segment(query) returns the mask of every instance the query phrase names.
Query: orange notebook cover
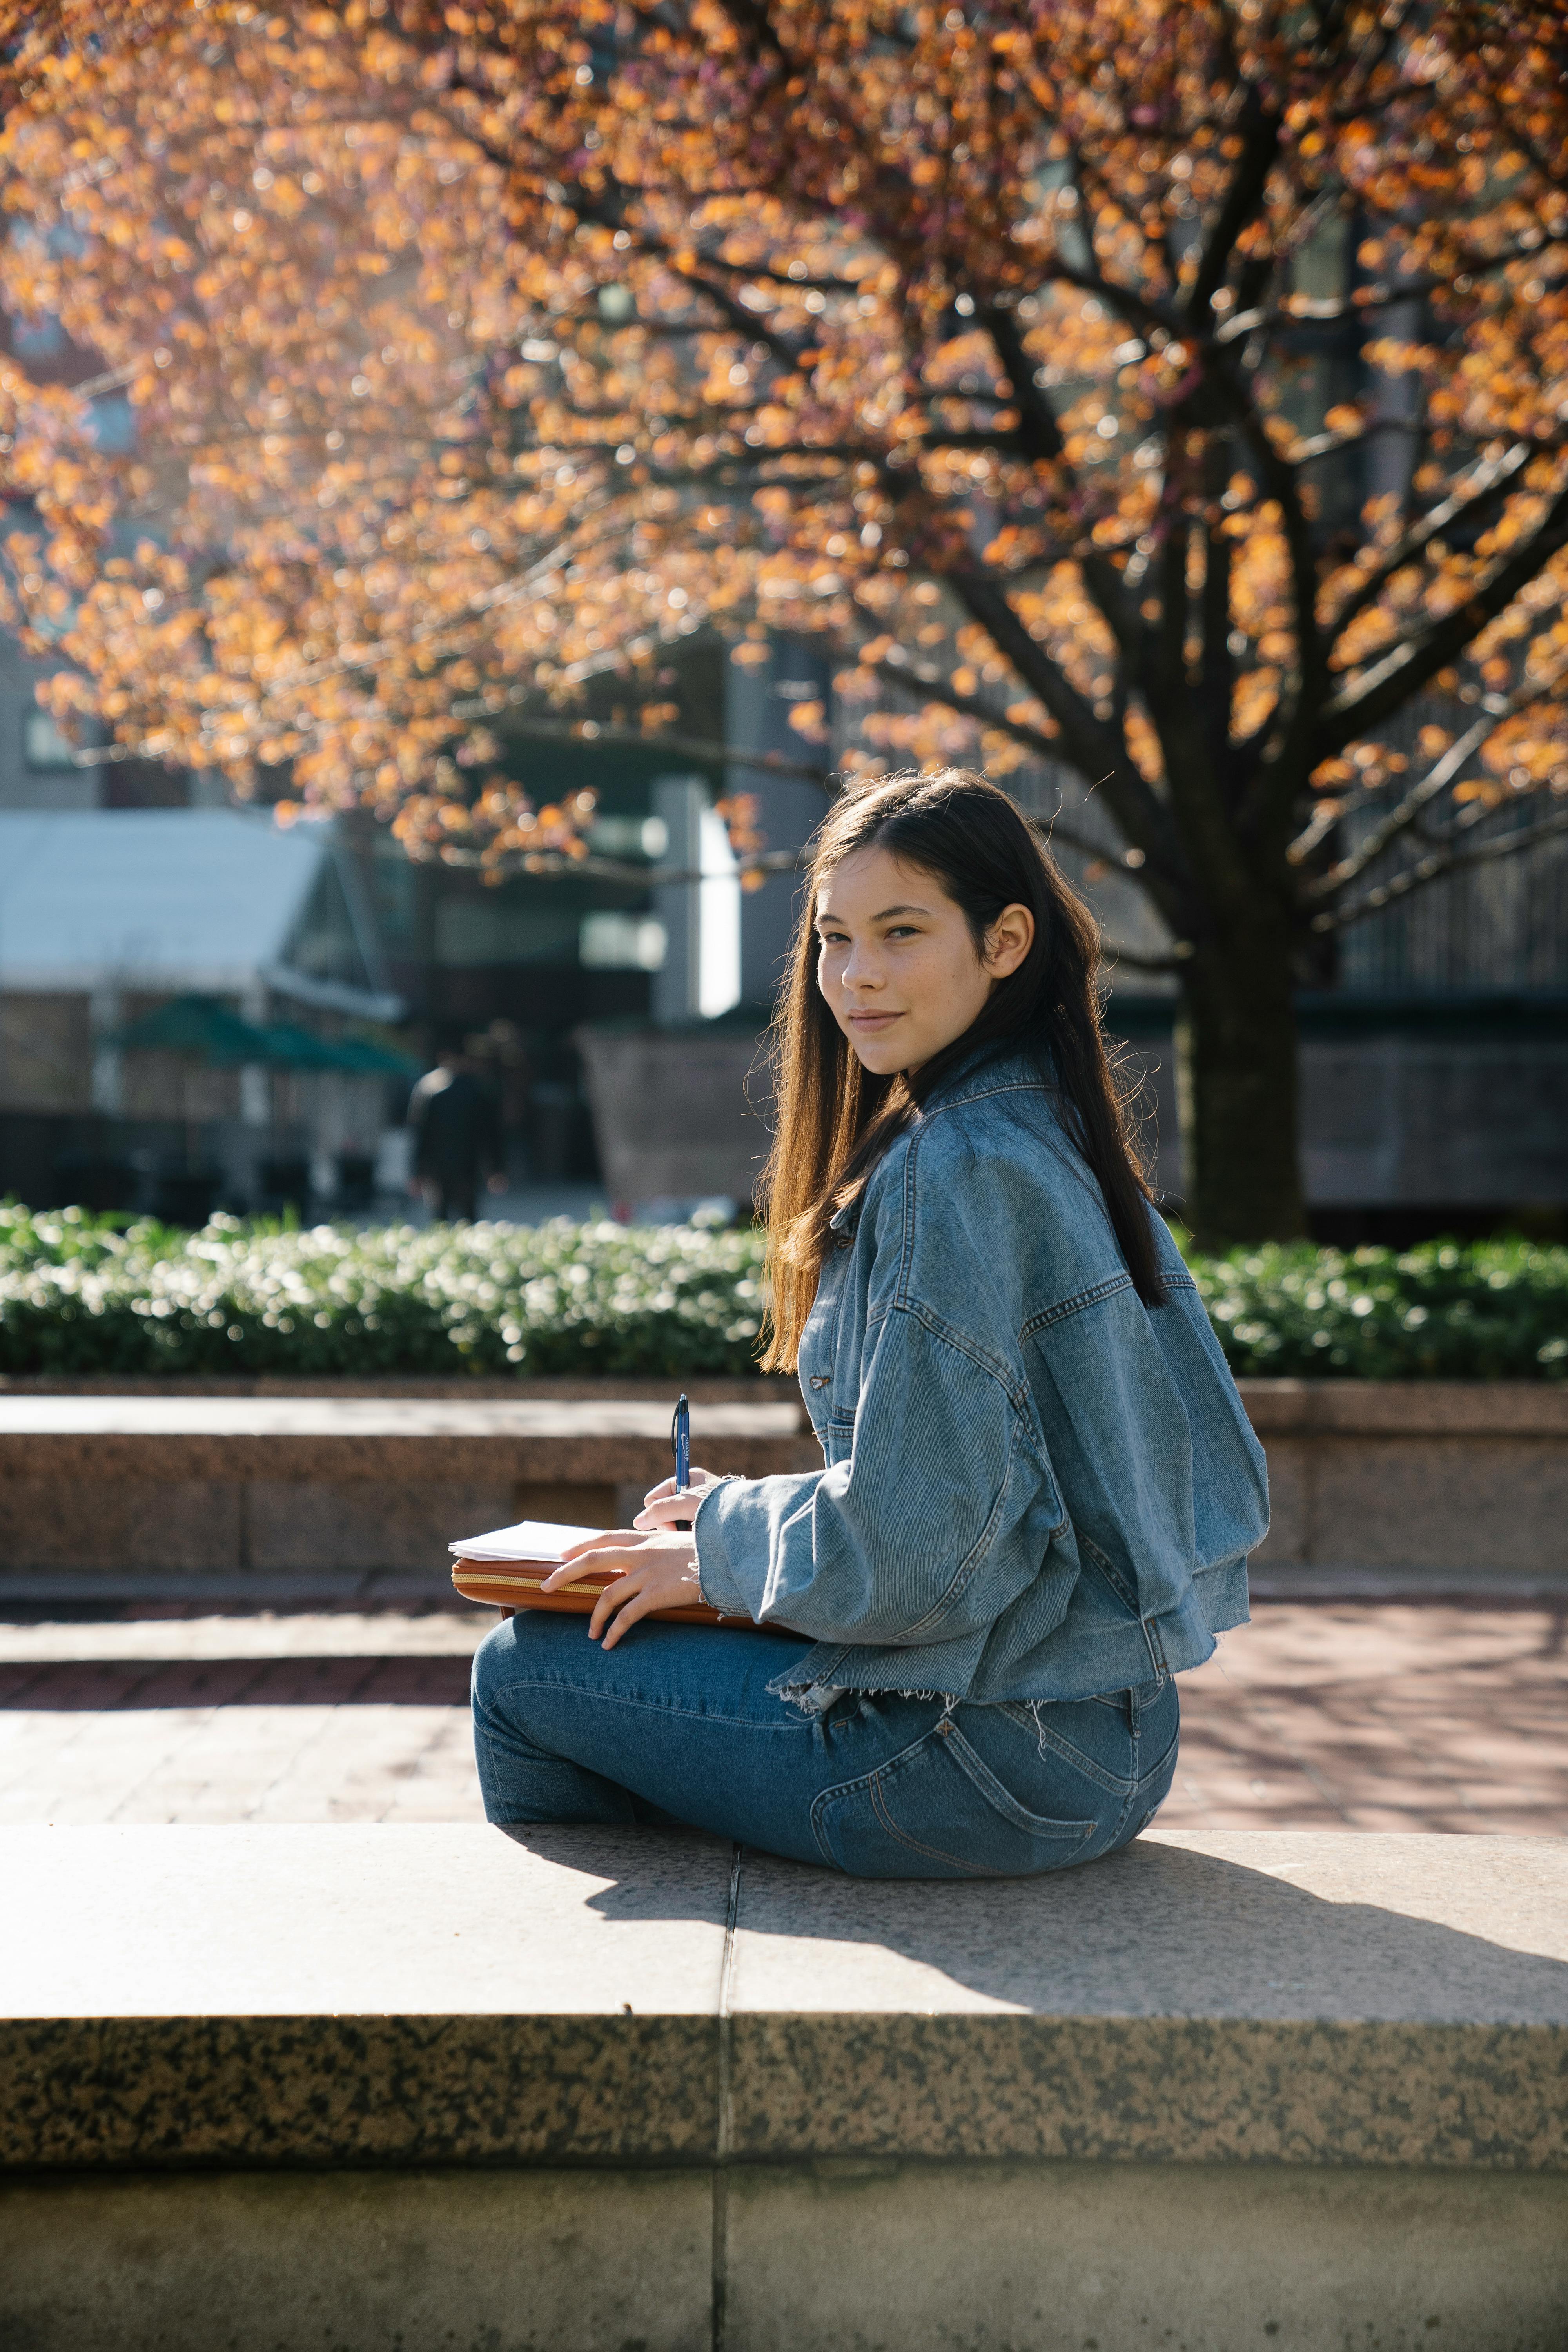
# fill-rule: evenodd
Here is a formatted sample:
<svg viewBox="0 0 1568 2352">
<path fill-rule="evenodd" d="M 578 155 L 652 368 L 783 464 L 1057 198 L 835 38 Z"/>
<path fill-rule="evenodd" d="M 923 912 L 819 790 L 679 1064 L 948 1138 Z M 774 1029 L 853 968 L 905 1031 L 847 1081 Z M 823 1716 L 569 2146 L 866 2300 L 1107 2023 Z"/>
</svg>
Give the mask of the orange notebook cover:
<svg viewBox="0 0 1568 2352">
<path fill-rule="evenodd" d="M 548 1595 L 541 1589 L 571 1546 L 604 1530 L 527 1520 L 516 1526 L 452 1543 L 454 1588 L 464 1597 L 481 1605 L 505 1609 L 535 1608 L 571 1613 L 590 1614 L 604 1589 L 621 1572 L 610 1570 L 588 1570 L 571 1586 Z M 654 1617 L 688 1623 L 716 1624 L 725 1621 L 704 1602 L 650 1612 Z"/>
<path fill-rule="evenodd" d="M 542 1592 L 542 1583 L 561 1563 L 554 1561 L 479 1561 L 459 1558 L 454 1560 L 452 1580 L 456 1589 L 465 1598 L 486 1606 L 512 1609 L 531 1608 L 589 1615 L 605 1588 L 617 1580 L 618 1571 L 591 1571 L 571 1586 L 552 1593 Z M 662 1621 L 715 1625 L 725 1622 L 717 1612 L 702 1602 L 689 1606 L 649 1612 L 650 1617 Z"/>
</svg>

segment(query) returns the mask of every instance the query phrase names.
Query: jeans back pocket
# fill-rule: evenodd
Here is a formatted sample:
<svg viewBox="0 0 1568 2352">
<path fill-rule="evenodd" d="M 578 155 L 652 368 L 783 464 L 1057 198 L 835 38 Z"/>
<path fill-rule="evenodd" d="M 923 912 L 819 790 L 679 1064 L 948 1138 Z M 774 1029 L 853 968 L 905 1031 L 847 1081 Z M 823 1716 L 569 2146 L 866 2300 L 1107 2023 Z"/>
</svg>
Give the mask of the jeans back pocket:
<svg viewBox="0 0 1568 2352">
<path fill-rule="evenodd" d="M 1037 1874 L 1083 1860 L 1103 1822 L 1099 1818 L 1056 1820 L 1032 1813 L 1013 1797 L 950 1720 L 945 1720 L 880 1767 L 819 1794 L 813 1806 L 813 1831 L 825 1861 L 851 1876 L 873 1878 L 973 1877 Z"/>
</svg>

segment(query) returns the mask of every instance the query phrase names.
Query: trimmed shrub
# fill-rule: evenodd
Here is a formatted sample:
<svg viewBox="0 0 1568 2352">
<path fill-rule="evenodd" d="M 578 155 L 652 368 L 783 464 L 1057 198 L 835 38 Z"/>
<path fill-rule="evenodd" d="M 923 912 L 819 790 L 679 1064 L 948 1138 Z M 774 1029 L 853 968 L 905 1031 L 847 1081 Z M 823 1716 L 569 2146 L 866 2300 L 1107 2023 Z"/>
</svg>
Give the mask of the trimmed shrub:
<svg viewBox="0 0 1568 2352">
<path fill-rule="evenodd" d="M 370 1377 L 743 1375 L 752 1370 L 762 1316 L 762 1236 L 755 1230 L 573 1224 L 289 1229 L 220 1216 L 196 1234 L 67 1210 L 45 1213 L 0 1207 L 0 1372 L 16 1375 Z M 1502 1242 L 1342 1253 L 1296 1244 L 1188 1259 L 1228 1360 L 1237 1375 L 1392 1379 L 1568 1379 L 1568 1249 Z"/>
<path fill-rule="evenodd" d="M 1240 1377 L 1356 1377 L 1375 1380 L 1528 1380 L 1568 1378 L 1568 1248 L 1497 1241 L 1471 1244 L 1434 1242 L 1403 1252 L 1368 1246 L 1346 1253 L 1303 1244 L 1235 1251 L 1221 1259 L 1190 1255 L 1191 1268 L 1233 1370 Z"/>
<path fill-rule="evenodd" d="M 220 1216 L 194 1234 L 143 1223 L 121 1231 L 75 1210 L 42 1215 L 0 1209 L 0 1370 L 9 1373 L 301 1377 L 735 1374 L 751 1372 L 762 1314 L 760 1234 L 689 1226 L 628 1229 L 611 1223 L 395 1227 L 362 1232 L 325 1225 L 293 1231 Z"/>
</svg>

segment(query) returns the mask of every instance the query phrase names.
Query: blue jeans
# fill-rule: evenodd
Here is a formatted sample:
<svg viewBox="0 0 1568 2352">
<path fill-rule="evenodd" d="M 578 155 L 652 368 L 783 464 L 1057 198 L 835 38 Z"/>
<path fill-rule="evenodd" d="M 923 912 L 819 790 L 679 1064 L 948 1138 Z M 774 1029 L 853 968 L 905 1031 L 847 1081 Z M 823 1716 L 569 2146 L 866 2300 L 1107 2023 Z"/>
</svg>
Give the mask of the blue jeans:
<svg viewBox="0 0 1568 2352">
<path fill-rule="evenodd" d="M 812 1646 L 800 1637 L 752 1628 L 703 1628 L 643 1622 L 606 1654 L 576 1615 L 524 1611 L 498 1625 L 476 1653 L 472 1686 L 477 1759 L 486 1813 L 492 1822 L 687 1824 L 805 1863 L 867 1878 L 954 1878 L 1038 1874 L 1097 1858 L 1131 1842 L 1152 1818 L 1172 1785 L 1180 1709 L 1172 1680 L 1078 1702 L 972 1705 L 886 1694 L 845 1694 L 817 1718 L 769 1694 L 765 1685 Z"/>
</svg>

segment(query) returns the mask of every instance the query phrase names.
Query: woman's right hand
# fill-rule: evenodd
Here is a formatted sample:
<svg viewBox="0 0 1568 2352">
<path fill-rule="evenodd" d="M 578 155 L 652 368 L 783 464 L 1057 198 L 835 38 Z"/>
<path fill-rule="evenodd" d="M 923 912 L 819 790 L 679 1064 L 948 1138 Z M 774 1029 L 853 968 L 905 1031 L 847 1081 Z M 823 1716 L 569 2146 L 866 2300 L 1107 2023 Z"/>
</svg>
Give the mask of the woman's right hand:
<svg viewBox="0 0 1568 2352">
<path fill-rule="evenodd" d="M 678 1488 L 673 1478 L 667 1478 L 647 1493 L 643 1508 L 636 1517 L 632 1526 L 640 1530 L 672 1528 L 681 1522 L 691 1522 L 704 1493 L 721 1481 L 721 1475 L 693 1465 L 687 1487 Z"/>
</svg>

